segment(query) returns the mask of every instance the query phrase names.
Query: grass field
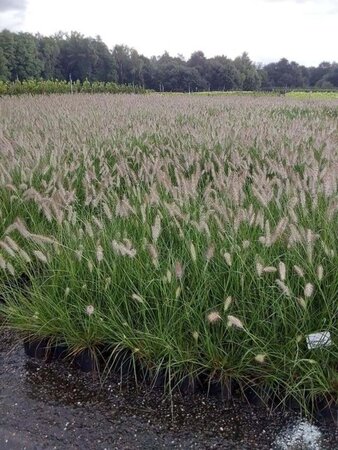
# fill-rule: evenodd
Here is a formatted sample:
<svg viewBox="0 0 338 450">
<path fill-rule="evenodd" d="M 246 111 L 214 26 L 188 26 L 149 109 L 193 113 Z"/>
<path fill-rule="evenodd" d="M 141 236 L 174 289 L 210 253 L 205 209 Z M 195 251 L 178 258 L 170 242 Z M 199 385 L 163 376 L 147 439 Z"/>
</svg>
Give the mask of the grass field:
<svg viewBox="0 0 338 450">
<path fill-rule="evenodd" d="M 287 92 L 286 95 L 288 97 L 301 100 L 301 99 L 308 100 L 337 100 L 338 98 L 338 91 L 333 92 L 317 91 L 319 92 L 313 91 L 315 92 L 309 91 L 310 92 L 302 91 L 294 91 L 290 92 Z"/>
<path fill-rule="evenodd" d="M 338 91 L 289 91 L 284 93 L 285 97 L 290 98 L 301 100 L 338 100 Z M 278 89 L 274 92 L 264 91 L 213 91 L 195 92 L 192 94 L 197 95 L 218 96 L 221 95 L 230 96 L 267 97 L 278 96 L 282 96 L 282 88 L 279 92 Z"/>
<path fill-rule="evenodd" d="M 83 95 L 5 98 L 1 100 L 0 164 L 0 286 L 3 302 L 0 306 L 5 326 L 18 330 L 23 334 L 66 344 L 75 353 L 87 348 L 94 351 L 102 345 L 109 349 L 111 360 L 124 353 L 155 376 L 164 371 L 171 383 L 203 375 L 226 384 L 232 379 L 241 387 L 253 386 L 261 395 L 295 399 L 305 407 L 314 398 L 336 399 L 338 388 L 338 328 L 337 324 L 338 274 L 338 104 L 329 100 L 300 100 L 284 97 L 120 95 Z M 330 332 L 331 342 L 313 349 L 308 349 L 307 336 L 316 332 Z M 19 281 L 23 273 L 30 279 L 29 288 L 21 289 Z"/>
</svg>

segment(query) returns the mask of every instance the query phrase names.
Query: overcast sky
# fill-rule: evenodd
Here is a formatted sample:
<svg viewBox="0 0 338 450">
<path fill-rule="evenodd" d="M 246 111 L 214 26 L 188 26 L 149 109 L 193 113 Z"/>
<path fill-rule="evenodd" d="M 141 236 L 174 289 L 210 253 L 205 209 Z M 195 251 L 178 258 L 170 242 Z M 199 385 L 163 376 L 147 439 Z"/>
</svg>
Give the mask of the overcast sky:
<svg viewBox="0 0 338 450">
<path fill-rule="evenodd" d="M 266 63 L 279 60 L 282 56 L 306 65 L 316 65 L 323 61 L 338 61 L 337 37 L 338 33 L 338 0 L 144 0 L 16 0 L 0 0 L 0 29 L 8 28 L 14 31 L 26 31 L 48 35 L 60 31 L 79 31 L 83 34 L 93 36 L 100 35 L 110 48 L 117 44 L 125 44 L 135 48 L 146 56 L 159 55 L 166 50 L 172 55 L 182 54 L 188 58 L 193 51 L 202 50 L 208 58 L 219 53 L 234 58 L 246 50 L 253 61 Z"/>
</svg>

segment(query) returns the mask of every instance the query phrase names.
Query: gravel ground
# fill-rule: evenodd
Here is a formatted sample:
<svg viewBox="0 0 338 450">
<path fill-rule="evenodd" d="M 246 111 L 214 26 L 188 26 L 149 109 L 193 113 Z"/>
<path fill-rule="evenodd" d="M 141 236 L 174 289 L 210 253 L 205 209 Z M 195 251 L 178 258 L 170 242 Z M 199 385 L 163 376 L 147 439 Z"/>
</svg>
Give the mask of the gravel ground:
<svg viewBox="0 0 338 450">
<path fill-rule="evenodd" d="M 338 431 L 337 422 L 331 420 L 324 423 L 311 424 L 294 413 L 279 411 L 270 412 L 263 408 L 236 401 L 230 405 L 214 397 L 207 397 L 201 394 L 189 396 L 174 395 L 172 404 L 159 390 L 150 392 L 145 388 L 136 389 L 132 382 L 121 386 L 120 379 L 110 378 L 102 387 L 94 376 L 80 373 L 64 362 L 45 363 L 26 358 L 21 345 L 13 348 L 13 337 L 3 332 L 0 336 L 0 450 L 38 449 L 92 449 L 218 449 L 325 450 L 338 449 Z"/>
</svg>

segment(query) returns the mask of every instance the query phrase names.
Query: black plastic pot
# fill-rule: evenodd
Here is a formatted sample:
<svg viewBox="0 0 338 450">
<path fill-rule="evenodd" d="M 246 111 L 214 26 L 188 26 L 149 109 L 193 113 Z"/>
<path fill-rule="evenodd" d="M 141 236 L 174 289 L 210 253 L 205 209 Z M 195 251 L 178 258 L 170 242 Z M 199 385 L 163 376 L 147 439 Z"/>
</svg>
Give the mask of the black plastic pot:
<svg viewBox="0 0 338 450">
<path fill-rule="evenodd" d="M 149 369 L 144 366 L 141 361 L 134 357 L 131 351 L 126 349 L 126 350 L 116 352 L 108 346 L 100 348 L 98 352 L 99 356 L 100 365 L 106 370 L 126 380 L 129 378 L 137 379 L 140 383 L 145 382 L 151 382 L 151 378 Z"/>
<path fill-rule="evenodd" d="M 52 348 L 49 343 L 49 339 L 43 339 L 39 340 L 25 340 L 24 342 L 24 346 L 25 354 L 30 357 L 42 360 L 46 360 L 47 361 L 51 359 L 52 357 Z"/>
<path fill-rule="evenodd" d="M 94 353 L 89 349 L 85 349 L 80 352 L 74 356 L 73 362 L 76 367 L 85 373 L 97 371 L 98 367 L 97 366 L 97 360 L 95 357 Z"/>
<path fill-rule="evenodd" d="M 224 401 L 230 401 L 234 396 L 236 390 L 238 386 L 236 382 L 230 378 L 226 380 L 222 380 L 212 379 L 207 378 L 204 382 L 204 388 L 208 395 L 217 397 Z"/>
<path fill-rule="evenodd" d="M 298 401 L 297 403 L 297 400 L 293 398 L 288 398 L 285 403 L 286 407 L 290 410 L 291 410 L 296 413 L 301 414 L 302 410 L 302 407 Z"/>
<path fill-rule="evenodd" d="M 332 421 L 337 425 L 338 425 L 338 405 L 337 401 L 324 399 L 318 399 L 315 403 L 315 414 L 317 419 L 322 420 L 322 419 Z"/>
<path fill-rule="evenodd" d="M 204 388 L 202 381 L 198 377 L 194 378 L 190 377 L 187 377 L 180 381 L 177 387 L 182 395 L 191 395 L 196 394 L 200 392 L 203 392 Z"/>
<path fill-rule="evenodd" d="M 255 387 L 256 386 L 249 386 L 244 388 L 242 392 L 244 398 L 249 404 L 257 406 L 265 407 L 272 404 L 274 400 L 268 393 L 264 391 L 264 388 L 260 388 L 259 386 Z"/>
<path fill-rule="evenodd" d="M 160 372 L 154 373 L 149 372 L 146 376 L 146 380 L 150 383 L 153 388 L 157 388 L 164 389 L 168 382 L 168 375 L 166 371 L 165 370 L 161 370 Z"/>
<path fill-rule="evenodd" d="M 171 389 L 179 391 L 183 395 L 192 395 L 201 392 L 206 391 L 206 386 L 202 377 L 194 377 L 187 376 L 182 380 L 177 378 L 171 379 Z M 150 388 L 154 388 L 162 390 L 168 388 L 169 384 L 169 373 L 167 370 L 163 369 L 159 371 L 151 370 L 140 367 L 137 372 L 139 379 L 144 381 L 152 387 Z"/>
<path fill-rule="evenodd" d="M 52 347 L 52 356 L 51 354 L 52 360 L 60 360 L 65 359 L 68 355 L 68 347 L 64 345 L 57 345 Z"/>
</svg>

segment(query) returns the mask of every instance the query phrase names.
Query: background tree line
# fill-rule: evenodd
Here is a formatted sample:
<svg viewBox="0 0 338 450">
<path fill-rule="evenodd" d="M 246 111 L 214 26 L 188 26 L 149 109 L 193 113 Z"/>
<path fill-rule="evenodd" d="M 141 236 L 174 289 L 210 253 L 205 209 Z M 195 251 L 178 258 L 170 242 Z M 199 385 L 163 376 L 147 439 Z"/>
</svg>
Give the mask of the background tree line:
<svg viewBox="0 0 338 450">
<path fill-rule="evenodd" d="M 111 51 L 99 36 L 94 38 L 86 37 L 77 32 L 56 34 L 48 37 L 21 32 L 14 33 L 4 29 L 0 34 L 0 81 L 26 80 L 31 78 L 69 80 L 113 82 L 132 85 L 162 91 L 169 91 L 244 90 L 297 89 L 314 88 L 331 89 L 338 88 L 338 63 L 323 62 L 317 67 L 306 67 L 295 62 L 290 62 L 284 58 L 277 62 L 263 66 L 254 64 L 246 52 L 233 60 L 223 55 L 206 58 L 202 51 L 195 51 L 187 61 L 181 56 L 172 57 L 166 51 L 162 56 L 148 58 L 138 53 L 135 49 L 122 45 L 116 45 Z"/>
</svg>

